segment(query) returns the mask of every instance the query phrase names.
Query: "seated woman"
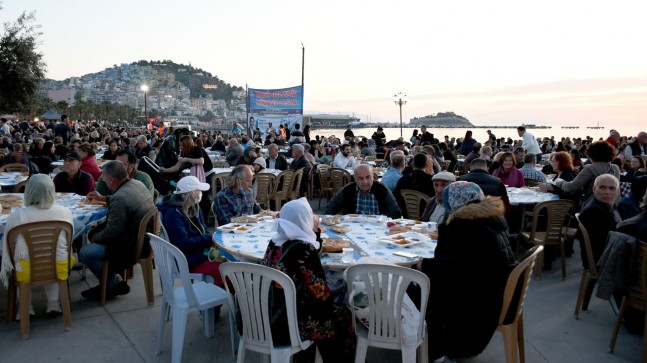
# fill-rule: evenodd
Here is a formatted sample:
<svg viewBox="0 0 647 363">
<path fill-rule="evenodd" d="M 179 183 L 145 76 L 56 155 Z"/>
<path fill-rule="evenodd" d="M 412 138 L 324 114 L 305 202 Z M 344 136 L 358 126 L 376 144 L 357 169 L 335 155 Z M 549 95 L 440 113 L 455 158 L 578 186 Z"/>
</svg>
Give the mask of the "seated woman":
<svg viewBox="0 0 647 363">
<path fill-rule="evenodd" d="M 522 187 L 525 185 L 523 173 L 515 167 L 515 158 L 511 152 L 504 152 L 500 157 L 500 162 L 501 166 L 494 171 L 492 175 L 499 178 L 506 186 L 513 187 Z"/>
<path fill-rule="evenodd" d="M 453 359 L 478 355 L 487 346 L 498 324 L 498 320 L 502 305 L 502 298 L 507 278 L 514 265 L 514 256 L 507 237 L 507 227 L 504 217 L 505 209 L 500 197 L 485 197 L 481 189 L 475 183 L 459 181 L 448 185 L 442 193 L 447 217 L 446 221 L 438 226 L 438 241 L 434 259 L 424 259 L 420 268 L 430 279 L 431 285 L 426 316 L 429 332 L 429 346 L 430 360 L 445 356 Z"/>
<path fill-rule="evenodd" d="M 634 183 L 635 178 L 642 176 L 647 175 L 647 168 L 645 160 L 639 156 L 633 156 L 628 164 L 628 168 L 625 175 L 622 175 L 620 181 L 624 182 Z"/>
<path fill-rule="evenodd" d="M 572 162 L 571 154 L 570 153 L 563 151 L 552 153 L 548 163 L 550 164 L 554 173 L 556 173 L 552 180 L 553 182 L 558 179 L 568 182 L 572 181 L 576 176 Z M 558 195 L 562 199 L 566 198 L 574 201 L 577 206 L 580 198 L 579 192 L 565 192 L 557 185 L 546 183 L 540 183 L 539 187 L 542 192 L 550 192 Z"/>
<path fill-rule="evenodd" d="M 107 160 L 115 160 L 117 155 L 117 153 L 120 149 L 119 144 L 117 140 L 111 140 L 109 144 L 108 150 L 106 150 L 102 156 L 102 159 Z"/>
<path fill-rule="evenodd" d="M 101 168 L 99 167 L 95 156 L 96 152 L 93 146 L 86 142 L 78 146 L 78 152 L 82 159 L 80 170 L 84 171 L 91 175 L 96 183 L 98 181 L 101 174 Z"/>
<path fill-rule="evenodd" d="M 352 317 L 345 306 L 336 304 L 326 281 L 326 277 L 318 254 L 321 244 L 314 231 L 319 225 L 315 222 L 311 207 L 305 197 L 287 203 L 281 208 L 280 217 L 276 222 L 276 231 L 269 244 L 262 262 L 263 265 L 272 267 L 285 273 L 293 279 L 296 289 L 298 323 L 301 339 L 315 341 L 324 362 L 349 362 L 354 360 L 355 337 L 352 328 Z M 280 327 L 272 327 L 273 340 L 275 344 L 283 344 L 290 341 L 283 323 Z"/>
<path fill-rule="evenodd" d="M 13 228 L 26 223 L 45 221 L 61 221 L 68 222 L 73 225 L 73 216 L 69 209 L 64 207 L 53 204 L 56 199 L 55 188 L 51 178 L 45 174 L 35 174 L 30 177 L 25 190 L 24 199 L 25 208 L 15 208 L 8 217 L 3 238 L 2 269 L 0 280 L 7 286 L 12 271 L 15 267 L 18 281 L 29 282 L 28 250 L 23 237 L 19 236 L 16 243 L 13 259 L 17 262 L 16 266 L 12 266 L 8 253 L 8 243 L 7 238 L 9 231 Z M 68 269 L 67 236 L 63 232 L 59 238 L 56 251 L 57 275 L 59 279 L 67 279 L 69 273 Z M 61 314 L 59 299 L 59 287 L 57 283 L 44 286 L 47 301 L 46 314 L 51 315 Z"/>
<path fill-rule="evenodd" d="M 187 176 L 178 181 L 176 191 L 163 197 L 162 202 L 157 206 L 162 215 L 162 222 L 166 230 L 170 242 L 181 250 L 187 259 L 190 272 L 210 275 L 214 278 L 216 285 L 224 287 L 219 271 L 220 262 L 210 261 L 207 252 L 213 244 L 212 237 L 207 228 L 202 211 L 198 205 L 202 197 L 202 192 L 210 188 L 209 184 L 201 183 L 195 176 Z"/>
</svg>

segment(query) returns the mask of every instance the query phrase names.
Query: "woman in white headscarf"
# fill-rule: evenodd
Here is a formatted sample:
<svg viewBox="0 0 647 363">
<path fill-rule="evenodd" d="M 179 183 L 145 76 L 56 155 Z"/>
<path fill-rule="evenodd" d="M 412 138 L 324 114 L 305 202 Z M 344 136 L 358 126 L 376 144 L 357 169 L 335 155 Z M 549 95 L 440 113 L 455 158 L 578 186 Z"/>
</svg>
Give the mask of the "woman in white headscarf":
<svg viewBox="0 0 647 363">
<path fill-rule="evenodd" d="M 318 238 L 318 225 L 308 202 L 304 197 L 287 203 L 282 207 L 275 226 L 277 232 L 273 235 L 261 264 L 281 270 L 293 279 L 297 292 L 297 312 L 300 335 L 303 340 L 314 340 L 324 361 L 337 363 L 354 361 L 355 338 L 352 328 L 352 319 L 350 313 L 345 306 L 336 304 L 326 281 L 326 277 L 318 253 L 322 244 Z M 272 326 L 273 344 L 290 343 L 285 324 L 277 323 L 277 326 Z M 278 322 L 285 321 L 285 316 L 279 316 Z"/>
<path fill-rule="evenodd" d="M 21 235 L 17 239 L 14 254 L 14 260 L 17 266 L 12 265 L 8 255 L 8 243 L 7 238 L 9 231 L 13 228 L 26 223 L 46 221 L 61 221 L 68 222 L 73 225 L 73 216 L 69 209 L 62 206 L 54 205 L 56 198 L 55 188 L 51 178 L 45 174 L 37 174 L 30 177 L 25 190 L 24 199 L 24 208 L 15 208 L 8 217 L 3 237 L 2 270 L 0 274 L 0 280 L 7 286 L 12 270 L 16 269 L 16 277 L 19 282 L 28 282 L 30 278 L 29 271 L 29 254 L 25 240 Z M 56 252 L 56 267 L 57 277 L 62 280 L 67 279 L 69 273 L 68 268 L 67 237 L 64 231 L 59 237 Z M 61 309 L 59 302 L 59 285 L 55 283 L 44 286 L 47 301 L 46 314 L 51 315 L 61 314 Z"/>
</svg>

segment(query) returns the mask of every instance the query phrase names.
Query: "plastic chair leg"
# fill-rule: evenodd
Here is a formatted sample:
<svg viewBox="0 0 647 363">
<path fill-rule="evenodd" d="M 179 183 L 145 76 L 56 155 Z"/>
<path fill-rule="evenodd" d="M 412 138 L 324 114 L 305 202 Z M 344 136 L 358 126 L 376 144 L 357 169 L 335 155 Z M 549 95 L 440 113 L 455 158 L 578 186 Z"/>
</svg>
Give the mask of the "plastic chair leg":
<svg viewBox="0 0 647 363">
<path fill-rule="evenodd" d="M 425 336 L 422 343 L 418 348 L 418 363 L 425 363 L 429 361 L 428 354 L 429 334 L 425 332 Z"/>
<path fill-rule="evenodd" d="M 140 265 L 142 269 L 142 273 L 144 281 L 145 288 L 148 306 L 154 305 L 154 300 L 153 277 L 153 273 L 152 258 L 149 258 L 144 259 L 140 260 Z"/>
<path fill-rule="evenodd" d="M 517 327 L 515 323 L 499 327 L 501 332 L 502 332 L 504 345 L 504 349 L 507 363 L 517 363 L 518 349 Z"/>
<path fill-rule="evenodd" d="M 244 339 L 241 339 L 239 342 L 237 358 L 237 362 L 240 363 L 244 363 L 245 359 L 246 351 L 245 343 Z"/>
<path fill-rule="evenodd" d="M 368 340 L 362 337 L 358 336 L 357 335 L 357 340 L 355 358 L 355 363 L 365 363 L 366 359 L 367 352 L 368 346 Z"/>
<path fill-rule="evenodd" d="M 593 278 L 589 275 L 588 277 L 587 275 L 587 283 L 586 283 L 583 297 L 582 308 L 584 311 L 588 310 L 588 306 L 594 289 L 594 287 L 597 281 L 597 278 Z"/>
<path fill-rule="evenodd" d="M 523 314 L 521 314 L 518 319 L 517 324 L 517 332 L 518 346 L 520 363 L 525 363 L 525 344 L 524 337 L 523 318 Z"/>
<path fill-rule="evenodd" d="M 626 297 L 624 297 L 622 301 L 621 305 L 612 334 L 610 343 L 609 348 L 609 353 L 613 353 L 614 350 L 617 337 L 620 327 L 626 306 Z M 21 314 L 22 316 L 22 311 Z"/>
<path fill-rule="evenodd" d="M 565 280 L 566 278 L 566 262 L 565 249 L 564 242 L 560 243 L 561 260 L 562 274 L 562 280 Z"/>
<path fill-rule="evenodd" d="M 17 289 L 13 275 L 10 278 L 8 289 L 7 319 L 7 323 L 11 322 L 15 319 L 16 297 L 16 289 Z"/>
<path fill-rule="evenodd" d="M 236 328 L 236 324 L 235 317 L 233 310 L 229 304 L 228 305 L 228 310 L 230 330 L 230 339 L 233 359 L 236 360 L 237 356 L 237 346 L 236 346 L 239 339 L 238 333 Z"/>
<path fill-rule="evenodd" d="M 214 337 L 215 333 L 215 324 L 214 320 L 215 316 L 215 308 L 212 308 L 201 311 L 202 319 L 202 330 L 205 337 L 210 338 Z"/>
<path fill-rule="evenodd" d="M 271 363 L 279 363 L 290 362 L 291 354 L 290 350 L 288 349 L 272 349 L 270 359 L 271 359 Z"/>
<path fill-rule="evenodd" d="M 402 346 L 401 349 L 402 362 L 405 363 L 416 363 L 416 355 L 417 347 L 413 346 Z"/>
<path fill-rule="evenodd" d="M 181 363 L 182 352 L 183 350 L 184 337 L 186 328 L 188 312 L 186 310 L 174 309 L 173 313 L 172 334 L 172 363 Z"/>
<path fill-rule="evenodd" d="M 156 350 L 156 354 L 159 354 L 161 352 L 161 348 L 164 334 L 164 330 L 167 319 L 168 319 L 169 306 L 165 301 L 162 303 L 158 330 L 157 345 Z"/>
<path fill-rule="evenodd" d="M 19 289 L 19 293 L 20 297 L 19 302 L 20 315 L 21 335 L 23 339 L 29 339 L 30 314 L 29 310 L 31 299 L 30 300 L 31 286 L 28 284 L 20 284 Z"/>
<path fill-rule="evenodd" d="M 69 290 L 67 281 L 59 281 L 60 299 L 62 307 L 64 321 L 65 331 L 71 331 L 71 325 L 72 321 L 71 316 L 71 308 Z"/>
<path fill-rule="evenodd" d="M 587 274 L 588 274 L 586 270 L 584 270 L 582 274 L 580 286 L 576 303 L 575 307 L 574 316 L 577 319 L 579 319 L 579 313 L 582 306 L 582 305 L 587 278 Z"/>
<path fill-rule="evenodd" d="M 101 286 L 101 290 L 100 305 L 105 307 L 107 291 L 108 280 L 107 282 L 109 268 L 109 264 L 107 260 L 104 260 L 102 271 Z"/>
</svg>

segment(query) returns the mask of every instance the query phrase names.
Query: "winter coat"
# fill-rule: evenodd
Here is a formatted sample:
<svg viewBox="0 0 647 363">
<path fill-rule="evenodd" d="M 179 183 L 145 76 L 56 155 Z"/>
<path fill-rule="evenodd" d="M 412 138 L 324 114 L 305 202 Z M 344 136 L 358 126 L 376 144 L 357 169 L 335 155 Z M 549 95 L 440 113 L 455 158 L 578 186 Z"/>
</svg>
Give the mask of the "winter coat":
<svg viewBox="0 0 647 363">
<path fill-rule="evenodd" d="M 422 271 L 429 276 L 431 283 L 426 320 L 429 324 L 429 342 L 430 358 L 447 355 L 453 358 L 473 356 L 482 352 L 489 342 L 497 326 L 502 306 L 502 298 L 508 276 L 515 264 L 514 256 L 507 237 L 507 225 L 504 218 L 505 207 L 499 197 L 486 197 L 485 201 L 467 205 L 452 212 L 444 223 L 438 226 L 439 237 L 434 259 L 423 259 Z"/>
</svg>

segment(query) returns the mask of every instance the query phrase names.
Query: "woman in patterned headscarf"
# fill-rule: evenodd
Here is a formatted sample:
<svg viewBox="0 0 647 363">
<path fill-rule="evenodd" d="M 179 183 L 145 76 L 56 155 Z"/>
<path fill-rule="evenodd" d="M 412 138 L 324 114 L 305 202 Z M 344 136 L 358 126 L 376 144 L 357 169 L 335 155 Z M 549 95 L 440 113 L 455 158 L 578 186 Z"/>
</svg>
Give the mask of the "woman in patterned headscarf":
<svg viewBox="0 0 647 363">
<path fill-rule="evenodd" d="M 447 186 L 443 193 L 444 205 L 448 218 L 438 226 L 439 237 L 434 259 L 424 259 L 420 269 L 430 277 L 431 285 L 427 318 L 430 336 L 429 343 L 430 359 L 445 356 L 456 358 L 478 355 L 486 347 L 496 328 L 501 309 L 503 292 L 508 275 L 514 264 L 514 259 L 507 235 L 507 225 L 504 218 L 505 209 L 500 197 L 485 197 L 478 185 L 470 182 L 458 181 Z"/>
</svg>

